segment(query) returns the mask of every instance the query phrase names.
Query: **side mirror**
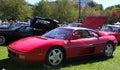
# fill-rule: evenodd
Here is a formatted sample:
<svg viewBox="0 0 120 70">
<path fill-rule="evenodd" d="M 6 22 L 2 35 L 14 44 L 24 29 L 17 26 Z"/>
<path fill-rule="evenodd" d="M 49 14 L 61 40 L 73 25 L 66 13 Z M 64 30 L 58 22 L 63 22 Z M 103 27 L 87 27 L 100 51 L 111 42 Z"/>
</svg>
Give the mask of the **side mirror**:
<svg viewBox="0 0 120 70">
<path fill-rule="evenodd" d="M 72 38 L 72 40 L 79 39 L 80 37 L 80 35 L 73 35 Z"/>
</svg>

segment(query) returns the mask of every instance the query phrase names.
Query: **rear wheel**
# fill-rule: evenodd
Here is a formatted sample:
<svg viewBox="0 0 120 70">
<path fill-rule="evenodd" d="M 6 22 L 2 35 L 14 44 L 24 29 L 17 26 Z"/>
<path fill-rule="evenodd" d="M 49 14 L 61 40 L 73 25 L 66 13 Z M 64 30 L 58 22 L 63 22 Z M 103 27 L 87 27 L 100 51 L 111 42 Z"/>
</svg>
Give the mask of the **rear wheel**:
<svg viewBox="0 0 120 70">
<path fill-rule="evenodd" d="M 6 40 L 4 36 L 0 35 L 0 45 L 5 44 Z"/>
<path fill-rule="evenodd" d="M 51 49 L 48 53 L 46 59 L 46 63 L 51 66 L 57 66 L 62 63 L 62 62 L 64 58 L 64 54 L 62 49 L 58 47 L 55 47 Z"/>
<path fill-rule="evenodd" d="M 104 51 L 104 55 L 107 57 L 111 57 L 113 54 L 114 49 L 112 44 L 111 43 L 107 43 Z"/>
</svg>

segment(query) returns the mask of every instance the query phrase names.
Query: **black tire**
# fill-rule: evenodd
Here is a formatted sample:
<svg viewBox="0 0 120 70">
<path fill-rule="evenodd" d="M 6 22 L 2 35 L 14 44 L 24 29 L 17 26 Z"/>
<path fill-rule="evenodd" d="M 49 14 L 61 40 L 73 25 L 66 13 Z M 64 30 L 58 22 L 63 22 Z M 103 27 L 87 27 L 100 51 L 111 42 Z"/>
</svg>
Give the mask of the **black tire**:
<svg viewBox="0 0 120 70">
<path fill-rule="evenodd" d="M 52 66 L 57 66 L 61 64 L 64 59 L 64 54 L 62 49 L 58 47 L 53 47 L 55 48 L 50 49 L 47 54 L 46 59 L 46 64 Z"/>
<path fill-rule="evenodd" d="M 108 57 L 112 57 L 113 55 L 114 48 L 112 43 L 107 43 L 104 50 L 104 56 Z"/>
<path fill-rule="evenodd" d="M 5 36 L 0 35 L 0 45 L 1 45 L 5 44 L 6 40 Z"/>
</svg>

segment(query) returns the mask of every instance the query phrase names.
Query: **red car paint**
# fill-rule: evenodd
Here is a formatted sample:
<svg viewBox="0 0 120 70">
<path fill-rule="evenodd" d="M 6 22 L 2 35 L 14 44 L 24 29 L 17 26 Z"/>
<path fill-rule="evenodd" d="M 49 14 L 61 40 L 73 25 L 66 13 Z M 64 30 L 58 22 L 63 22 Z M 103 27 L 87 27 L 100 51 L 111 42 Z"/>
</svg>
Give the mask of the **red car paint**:
<svg viewBox="0 0 120 70">
<path fill-rule="evenodd" d="M 120 41 L 120 33 L 114 32 L 107 32 L 108 35 L 112 35 L 116 37 L 117 41 Z"/>
<path fill-rule="evenodd" d="M 45 37 L 44 35 L 42 36 L 33 36 L 29 37 L 16 41 L 12 43 L 8 46 L 8 53 L 10 58 L 15 58 L 15 60 L 21 60 L 27 62 L 28 62 L 45 61 L 47 53 L 48 52 L 50 48 L 58 46 L 64 49 L 66 54 L 66 59 L 79 56 L 91 55 L 91 54 L 95 55 L 93 54 L 99 54 L 104 53 L 104 49 L 106 45 L 108 42 L 109 41 L 113 42 L 114 46 L 114 50 L 116 48 L 117 42 L 116 38 L 113 36 L 107 35 L 107 33 L 105 32 L 97 32 L 97 31 L 85 28 L 69 27 L 60 27 L 55 29 L 54 28 L 54 32 L 55 30 L 59 29 L 64 31 L 65 30 L 70 30 L 70 31 L 66 37 L 65 39 L 58 39 Z M 73 39 L 71 38 L 75 30 L 76 31 L 78 30 L 85 30 L 94 32 L 100 35 L 98 36 L 100 37 L 94 37 L 79 39 L 75 40 L 71 40 Z M 19 55 L 22 55 L 26 57 L 23 59 L 18 58 Z M 53 30 L 51 31 L 49 32 L 52 32 Z"/>
<path fill-rule="evenodd" d="M 98 28 L 100 26 L 106 21 L 107 17 L 108 16 L 91 16 L 87 17 L 83 23 L 80 25 L 84 27 L 94 28 Z"/>
</svg>

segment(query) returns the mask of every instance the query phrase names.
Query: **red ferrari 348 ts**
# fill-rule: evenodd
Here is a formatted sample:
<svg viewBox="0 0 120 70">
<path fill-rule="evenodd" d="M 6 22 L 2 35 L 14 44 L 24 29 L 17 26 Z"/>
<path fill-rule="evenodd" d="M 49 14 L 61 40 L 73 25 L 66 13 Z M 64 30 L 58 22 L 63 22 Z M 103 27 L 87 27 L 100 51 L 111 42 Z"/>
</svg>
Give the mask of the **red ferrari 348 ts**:
<svg viewBox="0 0 120 70">
<path fill-rule="evenodd" d="M 8 53 L 9 57 L 15 60 L 26 62 L 37 62 L 39 61 L 44 62 L 49 65 L 54 66 L 58 65 L 65 59 L 71 58 L 73 57 L 84 56 L 91 55 L 102 54 L 106 56 L 106 57 L 110 57 L 112 56 L 117 44 L 117 41 L 115 37 L 111 35 L 107 35 L 107 33 L 101 32 L 100 32 L 93 30 L 85 28 L 79 27 L 59 27 L 57 28 L 52 30 L 47 33 L 42 35 L 43 36 L 33 36 L 22 39 L 12 43 L 8 46 Z"/>
</svg>

